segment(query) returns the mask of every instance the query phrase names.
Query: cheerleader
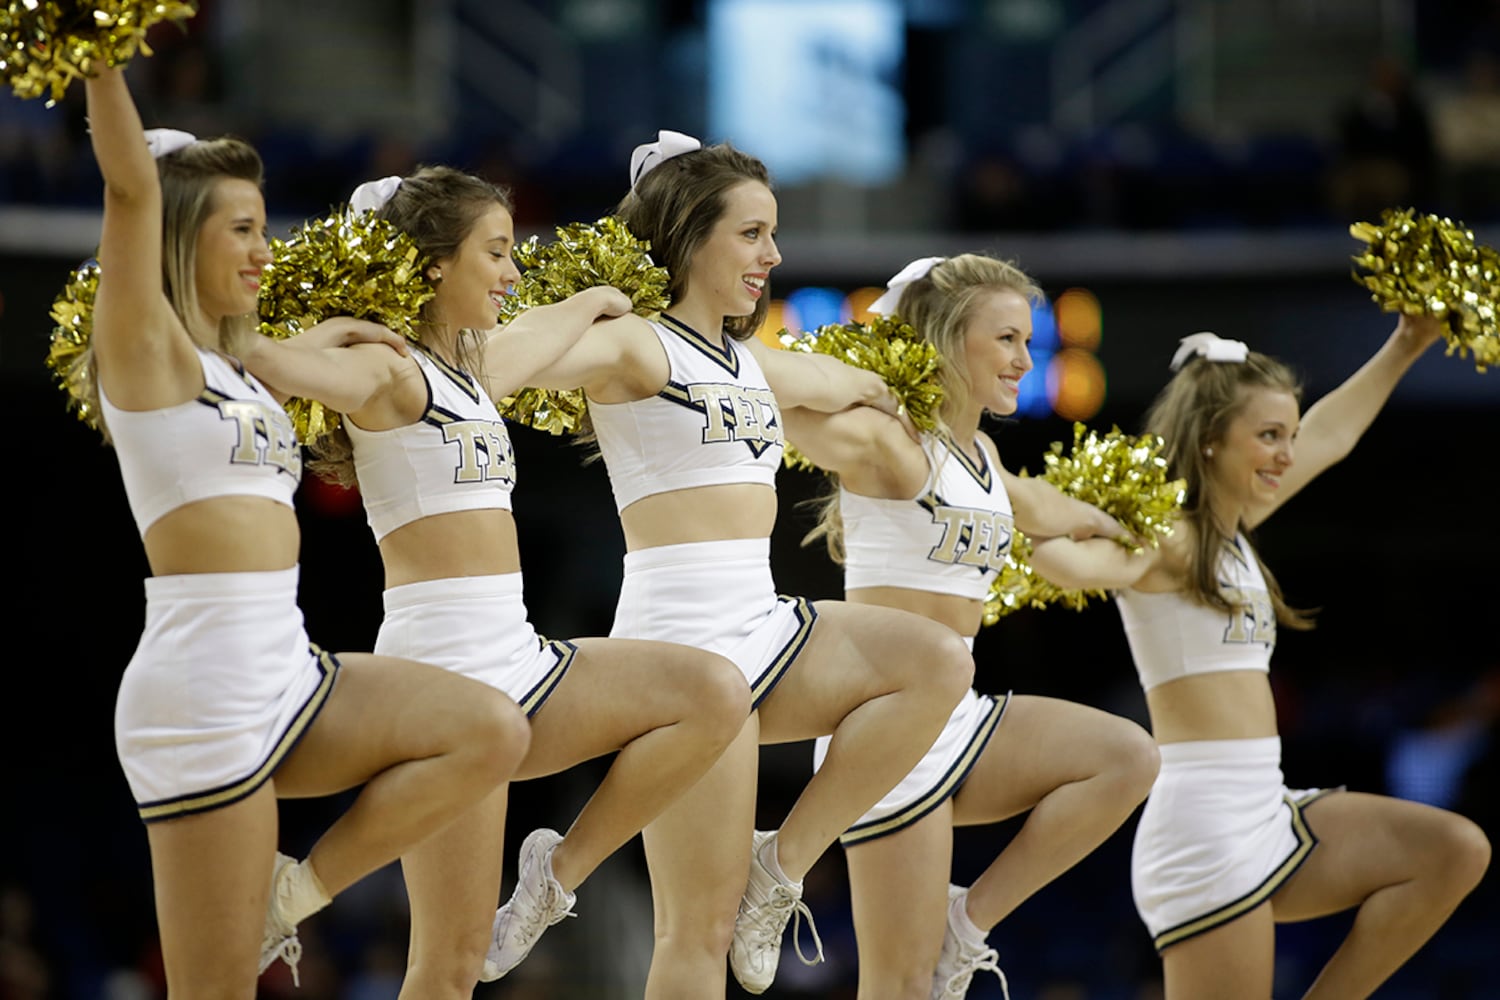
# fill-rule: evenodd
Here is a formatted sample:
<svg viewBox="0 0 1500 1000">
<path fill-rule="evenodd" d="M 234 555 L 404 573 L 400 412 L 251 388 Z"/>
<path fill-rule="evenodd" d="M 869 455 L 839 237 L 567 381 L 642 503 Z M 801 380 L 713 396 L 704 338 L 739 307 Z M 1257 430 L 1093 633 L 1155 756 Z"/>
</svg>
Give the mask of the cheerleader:
<svg viewBox="0 0 1500 1000">
<path fill-rule="evenodd" d="M 528 746 L 523 713 L 497 693 L 433 667 L 385 656 L 325 653 L 309 642 L 297 604 L 299 531 L 293 504 L 303 456 L 280 400 L 242 366 L 241 358 L 320 358 L 356 341 L 396 357 L 388 330 L 341 319 L 318 326 L 298 348 L 274 344 L 253 332 L 260 271 L 268 261 L 260 161 L 253 148 L 235 139 L 196 140 L 185 133 L 145 132 L 120 71 L 106 69 L 86 82 L 91 139 L 105 185 L 98 285 L 83 393 L 115 450 L 148 562 L 145 631 L 121 682 L 114 719 L 119 756 L 148 833 L 166 978 L 171 995 L 253 997 L 257 974 L 279 957 L 295 967 L 301 951 L 295 927 L 340 891 L 424 840 L 509 778 Z M 323 796 L 362 786 L 357 798 L 301 862 L 277 853 L 277 797 Z M 357 387 L 309 363 L 307 375 L 281 388 L 344 405 Z"/>
</svg>

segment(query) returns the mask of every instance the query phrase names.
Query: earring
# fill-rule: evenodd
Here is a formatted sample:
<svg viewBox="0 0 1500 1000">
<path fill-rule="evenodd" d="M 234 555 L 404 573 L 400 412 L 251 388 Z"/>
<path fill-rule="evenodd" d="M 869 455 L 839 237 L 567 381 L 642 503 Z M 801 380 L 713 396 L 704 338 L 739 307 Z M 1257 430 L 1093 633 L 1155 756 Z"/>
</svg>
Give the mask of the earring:
<svg viewBox="0 0 1500 1000">
<path fill-rule="evenodd" d="M 428 275 L 429 279 L 434 282 L 440 282 L 442 279 L 441 269 L 434 267 L 429 270 Z"/>
<path fill-rule="evenodd" d="M 1210 446 L 1204 449 L 1204 454 L 1206 458 L 1213 458 L 1213 448 Z"/>
</svg>

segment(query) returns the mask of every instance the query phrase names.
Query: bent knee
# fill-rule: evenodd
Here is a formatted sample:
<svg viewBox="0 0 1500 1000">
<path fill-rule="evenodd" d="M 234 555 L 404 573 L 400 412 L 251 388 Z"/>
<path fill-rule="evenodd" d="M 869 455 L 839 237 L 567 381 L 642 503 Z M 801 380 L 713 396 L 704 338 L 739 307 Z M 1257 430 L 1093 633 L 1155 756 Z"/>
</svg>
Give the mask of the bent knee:
<svg viewBox="0 0 1500 1000">
<path fill-rule="evenodd" d="M 1132 721 L 1121 719 L 1118 727 L 1119 732 L 1110 753 L 1108 767 L 1118 778 L 1122 786 L 1130 789 L 1135 805 L 1144 800 L 1152 788 L 1160 770 L 1160 750 L 1154 738 L 1140 726 Z"/>
<path fill-rule="evenodd" d="M 1449 877 L 1466 893 L 1478 885 L 1488 868 L 1492 857 L 1492 846 L 1484 830 L 1468 818 L 1452 813 L 1445 832 L 1446 845 L 1439 853 Z"/>
<path fill-rule="evenodd" d="M 918 682 L 954 706 L 973 685 L 975 668 L 972 653 L 961 636 L 947 628 L 930 629 L 931 639 L 924 643 L 924 653 L 912 666 Z"/>
<path fill-rule="evenodd" d="M 525 712 L 512 699 L 497 691 L 485 689 L 482 697 L 476 697 L 470 707 L 468 723 L 459 742 L 459 748 L 472 750 L 477 759 L 477 767 L 483 771 L 482 778 L 497 784 L 509 780 L 528 752 L 531 740 L 531 727 Z"/>
<path fill-rule="evenodd" d="M 724 732 L 726 745 L 737 733 L 751 712 L 752 700 L 750 688 L 739 668 L 731 661 L 719 655 L 709 655 L 707 660 L 696 673 L 692 688 L 691 709 L 693 714 L 715 730 Z"/>
</svg>

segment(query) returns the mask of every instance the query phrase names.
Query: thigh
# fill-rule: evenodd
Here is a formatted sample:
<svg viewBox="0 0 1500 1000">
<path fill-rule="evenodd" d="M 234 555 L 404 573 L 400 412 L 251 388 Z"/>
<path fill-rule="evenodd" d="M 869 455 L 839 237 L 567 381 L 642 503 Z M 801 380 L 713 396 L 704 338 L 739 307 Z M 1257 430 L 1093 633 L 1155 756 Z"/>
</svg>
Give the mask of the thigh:
<svg viewBox="0 0 1500 1000">
<path fill-rule="evenodd" d="M 715 710 L 733 698 L 742 704 L 741 720 L 749 714 L 749 689 L 741 673 L 729 660 L 696 648 L 678 644 L 644 640 L 595 638 L 575 641 L 578 651 L 564 678 L 532 718 L 532 743 L 517 775 L 517 781 L 554 773 L 619 749 L 646 732 L 678 722 L 695 711 Z"/>
<path fill-rule="evenodd" d="M 1263 904 L 1230 922 L 1169 947 L 1162 955 L 1166 1000 L 1270 1000 L 1274 974 L 1275 948 L 1275 929 L 1269 904 Z"/>
<path fill-rule="evenodd" d="M 333 794 L 359 785 L 390 767 L 411 760 L 440 756 L 477 728 L 489 729 L 496 714 L 521 714 L 512 701 L 490 687 L 438 667 L 386 656 L 353 653 L 339 655 L 341 666 L 335 686 L 317 719 L 274 774 L 277 793 L 283 797 L 315 797 Z"/>
<path fill-rule="evenodd" d="M 158 924 L 170 990 L 172 994 L 254 998 L 258 956 L 265 922 L 277 832 L 277 811 L 273 788 L 268 783 L 246 799 L 225 808 L 147 825 Z"/>
<path fill-rule="evenodd" d="M 1029 810 L 1058 787 L 1100 774 L 1146 750 L 1155 749 L 1148 735 L 1134 722 L 1087 706 L 1054 698 L 1019 695 L 1010 698 L 1001 721 L 954 799 L 954 824 L 960 826 L 987 824 L 1004 820 Z"/>
<path fill-rule="evenodd" d="M 891 835 L 851 846 L 845 852 L 862 980 L 869 983 L 908 978 L 913 971 L 930 977 L 937 961 L 946 929 L 947 891 L 951 876 L 953 829 L 951 806 L 946 802 L 915 823 Z"/>
<path fill-rule="evenodd" d="M 922 680 L 955 685 L 955 699 L 972 680 L 972 660 L 961 638 L 950 629 L 922 616 L 888 608 L 826 600 L 816 605 L 818 616 L 810 637 L 784 677 L 759 707 L 763 743 L 789 742 L 831 734 L 849 712 L 872 699 L 893 693 Z"/>
<path fill-rule="evenodd" d="M 759 755 L 757 718 L 752 715 L 737 738 L 698 782 L 644 829 L 643 840 L 650 878 L 657 932 L 680 935 L 723 934 L 726 949 L 738 904 L 748 880 L 752 832 L 754 828 Z"/>
<path fill-rule="evenodd" d="M 1305 816 L 1318 844 L 1294 876 L 1271 898 L 1277 920 L 1290 922 L 1311 919 L 1357 907 L 1378 889 L 1419 877 L 1446 864 L 1473 824 L 1456 814 L 1422 804 L 1384 796 L 1338 791 L 1317 800 L 1306 807 Z"/>
</svg>

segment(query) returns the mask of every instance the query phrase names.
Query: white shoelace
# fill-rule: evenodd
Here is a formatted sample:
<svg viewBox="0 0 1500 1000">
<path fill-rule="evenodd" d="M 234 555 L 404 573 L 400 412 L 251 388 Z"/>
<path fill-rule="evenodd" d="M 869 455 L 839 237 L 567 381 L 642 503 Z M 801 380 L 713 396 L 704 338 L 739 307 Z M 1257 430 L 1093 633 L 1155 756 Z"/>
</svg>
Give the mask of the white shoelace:
<svg viewBox="0 0 1500 1000">
<path fill-rule="evenodd" d="M 795 952 L 804 965 L 814 965 L 825 961 L 822 943 L 810 910 L 797 894 L 787 886 L 779 884 L 771 887 L 769 900 L 759 909 L 767 911 L 765 920 L 758 911 L 753 917 L 762 944 L 768 947 L 780 947 L 782 935 L 788 923 L 795 919 L 792 925 L 792 933 Z M 800 930 L 804 918 L 813 937 L 817 950 L 816 956 L 810 959 L 804 955 L 800 945 Z"/>
<path fill-rule="evenodd" d="M 1000 980 L 1004 1000 L 1010 1000 L 1007 978 L 999 966 L 997 951 L 991 948 L 985 948 L 965 956 L 963 964 L 950 976 L 945 985 L 945 996 L 952 998 L 961 998 L 965 996 L 975 974 L 981 971 L 993 972 Z"/>
<path fill-rule="evenodd" d="M 282 959 L 288 967 L 292 976 L 294 986 L 300 988 L 300 981 L 298 968 L 303 952 L 302 946 L 298 937 L 294 934 L 284 938 L 275 945 L 270 953 L 267 967 L 277 958 Z"/>
<path fill-rule="evenodd" d="M 548 881 L 544 886 L 544 894 L 540 905 L 532 908 L 526 916 L 522 926 L 522 932 L 525 941 L 533 944 L 544 930 L 566 917 L 577 916 L 569 908 L 554 917 L 554 913 L 558 908 L 558 904 L 567 898 L 554 882 Z"/>
</svg>

